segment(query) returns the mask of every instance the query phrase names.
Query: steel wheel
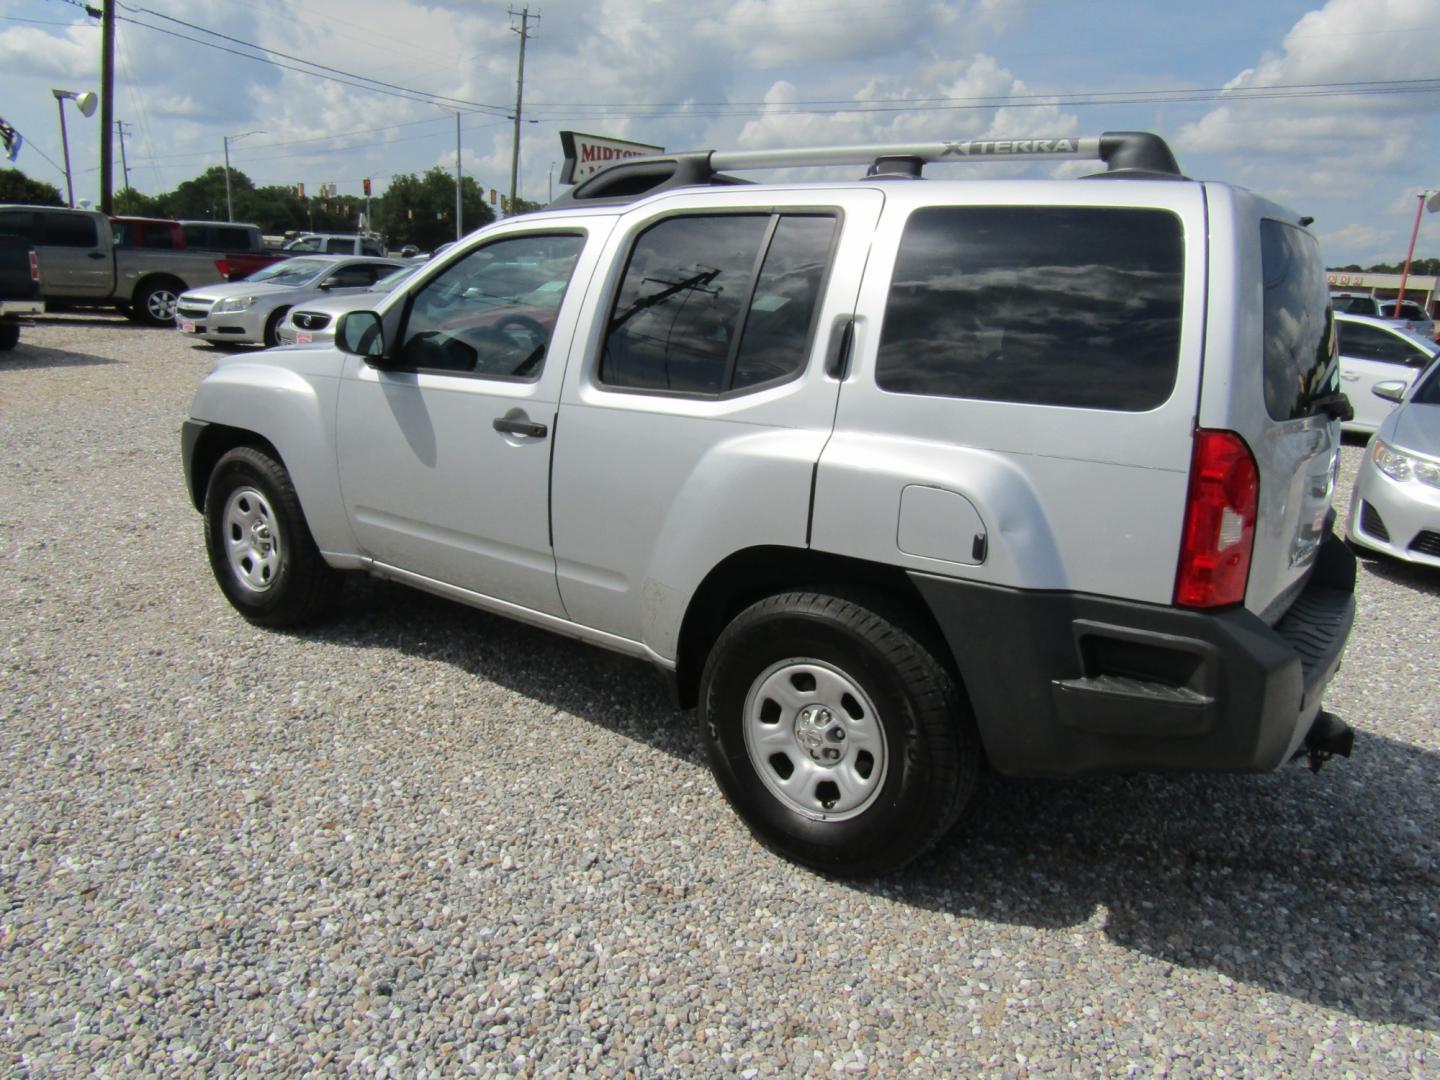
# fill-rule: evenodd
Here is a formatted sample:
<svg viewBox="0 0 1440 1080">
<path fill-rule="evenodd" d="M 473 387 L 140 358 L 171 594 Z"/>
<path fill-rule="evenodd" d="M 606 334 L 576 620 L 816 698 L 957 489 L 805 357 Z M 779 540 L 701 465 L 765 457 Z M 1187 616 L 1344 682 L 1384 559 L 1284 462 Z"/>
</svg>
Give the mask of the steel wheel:
<svg viewBox="0 0 1440 1080">
<path fill-rule="evenodd" d="M 752 684 L 744 706 L 744 739 L 751 766 L 770 792 L 788 808 L 815 821 L 842 821 L 865 812 L 884 784 L 888 765 L 887 743 L 878 711 L 860 686 L 841 670 L 820 660 L 796 658 L 772 664 Z"/>
<path fill-rule="evenodd" d="M 238 584 L 252 592 L 263 593 L 274 584 L 282 557 L 282 539 L 273 510 L 263 494 L 253 487 L 241 487 L 231 493 L 224 507 L 222 524 L 226 558 Z"/>
</svg>

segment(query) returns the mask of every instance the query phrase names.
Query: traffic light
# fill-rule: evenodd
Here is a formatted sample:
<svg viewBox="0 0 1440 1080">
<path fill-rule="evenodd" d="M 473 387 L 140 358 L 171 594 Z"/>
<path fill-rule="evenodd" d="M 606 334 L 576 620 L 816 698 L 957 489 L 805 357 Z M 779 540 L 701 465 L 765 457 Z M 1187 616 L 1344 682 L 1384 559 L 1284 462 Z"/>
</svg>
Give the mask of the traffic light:
<svg viewBox="0 0 1440 1080">
<path fill-rule="evenodd" d="M 371 179 L 367 177 L 363 179 L 363 193 L 367 198 L 371 196 Z"/>
</svg>

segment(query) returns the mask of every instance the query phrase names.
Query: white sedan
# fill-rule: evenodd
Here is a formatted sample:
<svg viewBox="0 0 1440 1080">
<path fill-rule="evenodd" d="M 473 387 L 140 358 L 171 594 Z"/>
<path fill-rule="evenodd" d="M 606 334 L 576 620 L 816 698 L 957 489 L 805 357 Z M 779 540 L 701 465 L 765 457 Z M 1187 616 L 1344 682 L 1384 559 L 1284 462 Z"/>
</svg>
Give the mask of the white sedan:
<svg viewBox="0 0 1440 1080">
<path fill-rule="evenodd" d="M 208 286 L 182 295 L 177 302 L 176 325 L 178 332 L 212 342 L 279 344 L 278 327 L 292 306 L 319 298 L 366 292 L 380 279 L 406 264 L 394 259 L 370 257 L 317 255 L 295 258 L 268 266 L 244 281 Z"/>
</svg>

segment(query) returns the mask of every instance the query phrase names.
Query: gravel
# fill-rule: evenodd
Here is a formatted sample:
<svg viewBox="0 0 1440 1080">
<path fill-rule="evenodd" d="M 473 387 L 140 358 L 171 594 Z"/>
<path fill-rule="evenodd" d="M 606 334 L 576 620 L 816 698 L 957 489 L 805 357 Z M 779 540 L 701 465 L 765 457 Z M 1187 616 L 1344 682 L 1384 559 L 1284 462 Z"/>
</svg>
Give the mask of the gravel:
<svg viewBox="0 0 1440 1080">
<path fill-rule="evenodd" d="M 25 330 L 20 349 L 0 356 L 0 911 L 0 1072 L 117 1076 L 286 1074 L 603 1076 L 1198 1075 L 1433 1076 L 1440 1072 L 1440 762 L 1435 665 L 1440 649 L 1440 574 L 1369 561 L 1361 567 L 1359 622 L 1327 704 L 1358 727 L 1355 755 L 1314 776 L 1298 765 L 1268 775 L 1039 782 L 985 778 L 973 810 L 939 849 L 899 876 L 866 886 L 830 881 L 766 854 L 722 802 L 702 763 L 689 714 L 677 713 L 647 666 L 377 582 L 353 582 L 333 623 L 306 633 L 261 632 L 236 617 L 213 584 L 179 473 L 178 426 L 215 353 L 173 334 L 101 317 L 56 317 Z"/>
</svg>

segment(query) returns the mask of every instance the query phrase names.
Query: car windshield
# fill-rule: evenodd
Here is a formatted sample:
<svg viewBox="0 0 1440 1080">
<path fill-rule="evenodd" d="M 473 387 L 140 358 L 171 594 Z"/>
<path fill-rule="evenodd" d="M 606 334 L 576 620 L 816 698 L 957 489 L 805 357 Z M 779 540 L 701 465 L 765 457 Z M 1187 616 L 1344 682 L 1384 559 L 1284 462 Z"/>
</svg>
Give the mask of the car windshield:
<svg viewBox="0 0 1440 1080">
<path fill-rule="evenodd" d="M 265 267 L 250 276 L 246 281 L 253 282 L 266 282 L 272 284 L 297 287 L 308 284 L 319 276 L 333 267 L 333 263 L 323 260 L 299 258 L 294 258 Z"/>
</svg>

